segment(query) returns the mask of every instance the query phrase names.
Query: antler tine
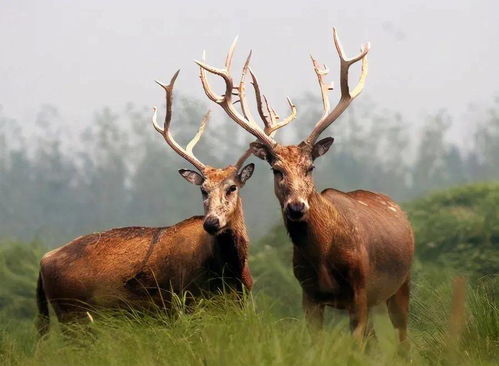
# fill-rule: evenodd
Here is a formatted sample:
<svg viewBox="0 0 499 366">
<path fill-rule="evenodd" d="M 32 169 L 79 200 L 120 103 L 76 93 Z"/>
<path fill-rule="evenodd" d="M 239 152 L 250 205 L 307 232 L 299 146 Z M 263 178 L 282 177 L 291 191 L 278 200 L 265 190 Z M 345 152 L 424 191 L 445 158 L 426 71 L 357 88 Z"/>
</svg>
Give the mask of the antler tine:
<svg viewBox="0 0 499 366">
<path fill-rule="evenodd" d="M 201 123 L 198 131 L 191 141 L 188 144 L 186 149 L 184 149 L 175 141 L 170 132 L 170 126 L 172 115 L 173 87 L 180 71 L 179 69 L 174 75 L 168 85 L 166 85 L 158 81 L 155 82 L 165 90 L 166 108 L 166 114 L 163 128 L 160 127 L 157 122 L 157 106 L 153 107 L 152 123 L 157 132 L 161 134 L 170 147 L 182 157 L 193 165 L 194 165 L 202 174 L 206 166 L 195 157 L 192 150 L 203 134 L 207 121 L 208 121 L 210 112 L 205 115 Z"/>
<path fill-rule="evenodd" d="M 340 78 L 341 86 L 341 97 L 347 97 L 352 99 L 356 97 L 361 92 L 364 85 L 365 79 L 367 75 L 367 58 L 365 57 L 369 51 L 370 45 L 369 43 L 364 44 L 361 48 L 360 54 L 355 57 L 351 58 L 346 57 L 340 40 L 337 32 L 336 28 L 333 28 L 333 35 L 335 46 L 339 55 L 341 64 L 340 66 L 341 80 Z M 362 59 L 362 67 L 360 79 L 355 89 L 358 89 L 359 85 L 362 87 L 358 90 L 357 94 L 350 94 L 349 89 L 348 80 L 348 76 L 349 66 Z"/>
<path fill-rule="evenodd" d="M 265 114 L 263 110 L 263 107 L 262 96 L 258 81 L 254 73 L 250 67 L 249 71 L 252 78 L 252 83 L 255 93 L 257 104 L 257 109 L 260 117 L 264 123 L 266 128 L 267 127 L 268 121 L 267 117 L 268 118 Z"/>
<path fill-rule="evenodd" d="M 235 166 L 237 170 L 239 170 L 247 159 L 252 155 L 252 149 L 250 148 L 248 148 L 238 160 L 234 166 Z"/>
<path fill-rule="evenodd" d="M 243 106 L 243 115 L 237 110 L 236 110 L 232 101 L 232 97 L 234 86 L 232 78 L 229 71 L 235 46 L 235 42 L 232 43 L 226 58 L 225 69 L 220 69 L 216 68 L 199 61 L 195 60 L 196 64 L 200 65 L 200 76 L 204 90 L 209 99 L 220 105 L 232 120 L 234 121 L 262 142 L 270 146 L 276 145 L 274 139 L 266 134 L 254 121 L 249 114 L 245 99 L 244 98 L 244 86 L 243 89 L 242 99 L 240 90 L 239 95 L 241 103 Z M 205 71 L 207 71 L 219 76 L 224 80 L 226 86 L 224 96 L 218 96 L 211 88 L 208 83 Z"/>
<path fill-rule="evenodd" d="M 355 57 L 349 58 L 346 57 L 340 40 L 339 41 L 338 33 L 335 27 L 333 27 L 333 37 L 336 49 L 342 62 L 344 62 L 349 65 L 353 64 L 361 59 L 368 53 L 369 49 L 369 42 L 368 42 L 362 47 L 361 48 L 361 53 Z"/>
<path fill-rule="evenodd" d="M 291 101 L 289 97 L 286 98 L 290 107 L 291 111 L 290 115 L 280 122 L 276 124 L 276 116 L 278 120 L 278 116 L 272 108 L 270 107 L 266 97 L 261 93 L 260 86 L 257 77 L 250 67 L 249 71 L 252 78 L 252 82 L 254 89 L 257 102 L 257 109 L 260 117 L 264 123 L 265 127 L 264 131 L 269 136 L 273 137 L 278 129 L 283 127 L 295 119 L 297 114 L 297 110 L 295 105 Z M 264 109 L 264 103 L 267 110 L 268 115 L 265 114 Z"/>
<path fill-rule="evenodd" d="M 206 125 L 210 117 L 211 112 L 209 109 L 205 115 L 204 115 L 197 132 L 190 142 L 187 144 L 186 149 L 185 149 L 188 154 L 193 155 L 193 149 L 195 146 L 199 141 L 201 137 L 204 132 Z"/>
<path fill-rule="evenodd" d="M 226 57 L 225 66 L 225 70 L 228 72 L 226 73 L 230 73 L 230 70 L 232 62 L 233 54 L 238 40 L 238 36 L 236 36 L 231 45 L 229 49 L 228 53 Z"/>
<path fill-rule="evenodd" d="M 203 63 L 204 67 L 200 67 L 200 77 L 203 87 L 204 91 L 208 98 L 218 104 L 222 99 L 223 101 L 223 96 L 216 94 L 211 88 L 208 81 L 205 71 L 205 69 L 217 75 L 223 76 L 223 70 L 217 69 L 204 64 Z M 202 60 L 205 61 L 206 56 L 206 52 L 203 50 L 202 56 Z M 199 65 L 201 66 L 199 62 L 195 61 Z"/>
<path fill-rule="evenodd" d="M 354 99 L 360 94 L 364 87 L 368 69 L 367 55 L 370 47 L 369 42 L 362 46 L 360 54 L 352 58 L 347 58 L 345 54 L 337 33 L 336 28 L 333 28 L 333 38 L 340 60 L 340 80 L 341 96 L 339 102 L 330 113 L 324 113 L 322 117 L 317 123 L 309 136 L 304 142 L 308 144 L 313 144 L 321 133 L 342 114 L 352 101 Z M 359 61 L 362 60 L 361 73 L 359 81 L 351 93 L 348 83 L 348 73 L 351 65 Z M 316 71 L 321 87 L 321 93 L 323 87 L 319 75 Z M 324 102 L 324 92 L 323 94 L 323 104 L 326 106 Z M 316 64 L 313 59 L 315 70 L 316 68 Z"/>
<path fill-rule="evenodd" d="M 238 90 L 239 94 L 239 101 L 241 104 L 241 109 L 245 118 L 248 120 L 253 120 L 248 104 L 247 105 L 246 94 L 245 81 L 246 75 L 249 70 L 249 65 L 251 58 L 252 54 L 251 50 L 247 58 L 243 67 L 239 86 Z"/>
<path fill-rule="evenodd" d="M 269 129 L 274 125 L 276 118 L 274 111 L 271 107 L 265 95 L 262 95 L 264 101 L 265 107 L 267 111 L 267 117 L 266 121 L 264 121 L 266 128 Z"/>
<path fill-rule="evenodd" d="M 325 80 L 325 76 L 329 73 L 329 69 L 325 64 L 322 69 L 316 59 L 310 55 L 313 66 L 315 72 L 318 80 L 321 91 L 321 95 L 323 104 L 323 112 L 322 119 L 326 116 L 330 109 L 330 104 L 328 94 L 330 90 L 333 90 L 333 83 L 328 85 Z"/>
<path fill-rule="evenodd" d="M 275 124 L 270 128 L 268 132 L 269 132 L 270 136 L 274 136 L 277 130 L 285 126 L 295 119 L 297 115 L 297 111 L 296 107 L 292 102 L 288 96 L 287 100 L 291 110 L 291 114 L 283 120 L 280 122 Z"/>
<path fill-rule="evenodd" d="M 244 64 L 238 89 L 239 95 L 239 101 L 241 104 L 241 109 L 245 118 L 248 120 L 253 120 L 246 98 L 246 93 L 245 82 L 246 76 L 249 70 L 249 66 L 252 54 L 252 51 L 250 50 L 249 54 Z M 247 159 L 252 155 L 252 151 L 249 147 L 240 157 L 235 164 L 236 169 L 239 170 Z"/>
<path fill-rule="evenodd" d="M 367 76 L 368 70 L 368 66 L 367 57 L 362 57 L 361 68 L 361 75 L 360 75 L 358 83 L 350 94 L 352 99 L 356 98 L 362 91 L 365 85 L 365 81 Z M 361 53 L 365 56 L 366 56 L 370 48 L 370 43 L 368 42 L 361 47 Z"/>
</svg>

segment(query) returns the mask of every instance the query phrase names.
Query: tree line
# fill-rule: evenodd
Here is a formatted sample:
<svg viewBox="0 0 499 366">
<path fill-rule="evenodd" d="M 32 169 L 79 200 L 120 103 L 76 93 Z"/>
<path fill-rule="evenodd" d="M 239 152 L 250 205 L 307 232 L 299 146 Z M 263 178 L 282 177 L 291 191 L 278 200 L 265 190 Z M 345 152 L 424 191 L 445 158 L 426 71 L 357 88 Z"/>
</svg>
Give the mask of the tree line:
<svg viewBox="0 0 499 366">
<path fill-rule="evenodd" d="M 129 104 L 119 111 L 104 108 L 95 113 L 93 121 L 81 130 L 75 121 L 63 120 L 54 106 L 42 106 L 35 121 L 22 124 L 6 115 L 0 107 L 0 238 L 15 240 L 40 240 L 54 246 L 82 234 L 119 226 L 165 226 L 202 212 L 200 189 L 186 183 L 176 171 L 189 166 L 170 150 L 150 124 L 151 110 Z M 328 131 L 336 139 L 331 152 L 317 162 L 316 178 L 320 188 L 332 187 L 344 190 L 365 189 L 386 193 L 400 201 L 405 201 L 422 195 L 429 191 L 470 182 L 499 179 L 499 100 L 495 100 L 486 108 L 474 114 L 468 125 L 476 127 L 465 134 L 469 137 L 466 148 L 448 140 L 449 131 L 454 122 L 448 113 L 442 111 L 429 115 L 417 131 L 400 113 L 382 110 L 365 101 L 359 102 Z M 272 177 L 266 165 L 257 163 L 256 173 L 243 190 L 246 218 L 252 238 L 259 237 L 280 220 L 278 204 L 273 196 Z M 231 121 L 214 118 L 202 139 L 197 155 L 204 162 L 213 166 L 224 166 L 235 162 L 252 139 Z M 298 118 L 277 135 L 278 141 L 297 141 L 307 135 L 321 115 L 317 99 L 307 94 L 297 101 Z M 207 107 L 198 101 L 181 95 L 176 101 L 172 129 L 181 141 L 187 141 L 194 133 Z M 21 127 L 28 126 L 29 134 Z"/>
</svg>

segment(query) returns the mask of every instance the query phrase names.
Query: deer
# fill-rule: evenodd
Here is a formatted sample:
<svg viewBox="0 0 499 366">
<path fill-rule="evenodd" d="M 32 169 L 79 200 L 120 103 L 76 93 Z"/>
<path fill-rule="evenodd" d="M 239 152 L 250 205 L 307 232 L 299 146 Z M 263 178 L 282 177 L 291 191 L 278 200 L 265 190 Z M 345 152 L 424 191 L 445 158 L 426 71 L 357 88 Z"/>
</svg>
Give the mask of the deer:
<svg viewBox="0 0 499 366">
<path fill-rule="evenodd" d="M 351 330 L 354 338 L 363 342 L 373 329 L 368 314 L 374 305 L 386 303 L 393 327 L 398 330 L 400 342 L 406 344 L 410 287 L 410 271 L 414 250 L 414 238 L 411 226 L 402 208 L 386 195 L 362 190 L 344 192 L 331 188 L 318 192 L 313 181 L 314 161 L 329 150 L 334 140 L 331 136 L 317 141 L 322 132 L 336 120 L 363 90 L 368 70 L 367 54 L 370 48 L 370 43 L 363 44 L 359 55 L 347 59 L 335 27 L 333 29 L 333 39 L 340 61 L 340 99 L 332 111 L 328 95 L 334 84 L 325 81 L 329 70 L 326 65 L 322 66 L 312 57 L 312 65 L 318 80 L 322 99 L 323 113 L 308 137 L 296 145 L 281 145 L 274 138 L 274 132 L 290 123 L 287 119 L 281 120 L 276 112 L 261 93 L 258 81 L 253 71 L 249 68 L 259 113 L 264 125 L 263 130 L 249 114 L 244 112 L 248 104 L 242 100 L 243 114 L 235 110 L 228 93 L 233 87 L 233 79 L 228 68 L 216 68 L 206 63 L 204 55 L 202 61 L 197 61 L 204 90 L 209 99 L 221 106 L 233 121 L 257 139 L 249 145 L 252 153 L 269 164 L 274 174 L 274 191 L 280 205 L 285 226 L 293 244 L 293 271 L 302 288 L 302 302 L 306 320 L 311 330 L 322 328 L 325 306 L 348 310 Z M 208 83 L 207 72 L 224 80 L 226 92 L 224 97 L 217 96 Z M 348 83 L 350 67 L 361 60 L 361 70 L 359 82 L 352 90 Z M 227 58 L 232 58 L 233 46 L 229 50 Z"/>
<path fill-rule="evenodd" d="M 155 106 L 152 121 L 155 129 L 175 152 L 198 170 L 180 169 L 179 174 L 189 182 L 200 187 L 205 216 L 194 216 L 169 227 L 125 227 L 79 237 L 61 247 L 46 253 L 41 260 L 36 294 L 39 313 L 37 324 L 39 335 L 47 334 L 49 326 L 49 302 L 60 322 L 76 321 L 92 315 L 86 311 L 98 308 L 128 308 L 138 306 L 156 305 L 167 310 L 173 308 L 173 294 L 188 294 L 188 299 L 222 292 L 226 289 L 234 289 L 237 294 L 251 290 L 253 282 L 248 263 L 248 252 L 249 240 L 245 223 L 240 191 L 254 172 L 254 164 L 243 165 L 251 153 L 247 149 L 234 165 L 218 168 L 203 164 L 193 153 L 193 149 L 203 134 L 209 115 L 209 111 L 204 117 L 197 132 L 185 149 L 176 142 L 169 129 L 172 117 L 173 87 L 180 70 L 178 70 L 168 85 L 157 82 L 164 90 L 166 95 L 166 113 L 163 128 L 157 122 L 157 110 Z"/>
</svg>

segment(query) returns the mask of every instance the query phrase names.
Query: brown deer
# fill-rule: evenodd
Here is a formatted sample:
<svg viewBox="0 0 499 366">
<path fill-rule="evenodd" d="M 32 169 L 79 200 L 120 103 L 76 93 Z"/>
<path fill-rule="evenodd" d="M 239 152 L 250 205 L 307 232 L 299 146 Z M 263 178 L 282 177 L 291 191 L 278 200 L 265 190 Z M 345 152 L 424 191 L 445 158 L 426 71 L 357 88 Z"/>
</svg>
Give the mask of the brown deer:
<svg viewBox="0 0 499 366">
<path fill-rule="evenodd" d="M 244 220 L 243 207 L 239 192 L 254 171 L 254 164 L 249 164 L 241 169 L 242 164 L 251 154 L 248 149 L 236 164 L 222 169 L 214 168 L 200 162 L 193 154 L 193 148 L 203 133 L 209 113 L 205 116 L 197 133 L 184 150 L 174 139 L 170 132 L 170 123 L 172 116 L 172 100 L 174 83 L 178 75 L 178 70 L 168 86 L 160 83 L 166 93 L 166 115 L 163 129 L 156 123 L 156 107 L 154 107 L 153 125 L 173 150 L 197 168 L 198 172 L 182 169 L 178 172 L 190 183 L 200 186 L 203 200 L 205 215 L 192 217 L 170 227 L 124 227 L 80 237 L 61 247 L 45 254 L 42 258 L 37 290 L 37 300 L 39 311 L 38 329 L 41 335 L 48 331 L 49 319 L 48 300 L 52 305 L 59 320 L 63 322 L 81 318 L 90 308 L 101 307 L 108 308 L 112 307 L 147 306 L 153 303 L 170 310 L 172 294 L 188 293 L 191 299 L 196 296 L 218 292 L 226 286 L 240 292 L 245 288 L 250 291 L 253 282 L 248 265 L 248 237 Z"/>
<path fill-rule="evenodd" d="M 327 189 L 319 193 L 315 188 L 312 175 L 314 160 L 325 154 L 333 143 L 333 138 L 328 137 L 316 142 L 320 134 L 335 121 L 363 89 L 368 69 L 367 56 L 369 44 L 363 46 L 359 55 L 353 58 L 346 58 L 335 28 L 333 31 L 334 42 L 340 58 L 341 97 L 335 108 L 331 112 L 328 94 L 333 84 L 326 84 L 325 77 L 329 70 L 326 66 L 321 67 L 313 57 L 312 62 L 320 87 L 323 105 L 323 115 L 309 136 L 298 145 L 282 146 L 272 138 L 275 131 L 287 124 L 288 120 L 280 121 L 275 111 L 262 96 L 255 75 L 251 72 L 259 113 L 265 125 L 264 129 L 260 128 L 248 113 L 234 113 L 233 106 L 227 98 L 216 97 L 207 81 L 206 71 L 218 75 L 226 82 L 226 96 L 233 87 L 233 82 L 228 69 L 218 69 L 199 61 L 202 82 L 207 96 L 221 106 L 234 121 L 259 140 L 250 144 L 253 154 L 270 164 L 274 174 L 274 188 L 281 207 L 285 225 L 293 243 L 294 252 L 293 263 L 294 274 L 302 286 L 305 315 L 311 326 L 322 327 L 325 305 L 349 311 L 352 332 L 356 338 L 361 338 L 369 332 L 368 313 L 372 306 L 386 302 L 393 325 L 398 329 L 400 341 L 404 341 L 407 336 L 410 270 L 414 248 L 414 241 L 411 226 L 401 208 L 388 197 L 381 194 L 360 190 L 345 193 L 334 189 Z M 348 74 L 350 66 L 362 60 L 360 80 L 352 91 L 348 85 Z M 232 59 L 232 46 L 227 59 Z M 247 104 L 242 100 L 241 105 L 247 110 Z"/>
</svg>

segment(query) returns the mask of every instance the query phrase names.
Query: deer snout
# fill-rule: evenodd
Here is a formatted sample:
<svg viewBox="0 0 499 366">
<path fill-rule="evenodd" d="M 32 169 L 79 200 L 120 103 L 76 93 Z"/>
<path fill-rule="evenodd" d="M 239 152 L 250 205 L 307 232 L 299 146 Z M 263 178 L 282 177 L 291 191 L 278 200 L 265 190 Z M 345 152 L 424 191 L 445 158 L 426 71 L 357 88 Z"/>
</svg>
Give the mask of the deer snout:
<svg viewBox="0 0 499 366">
<path fill-rule="evenodd" d="M 207 216 L 204 221 L 203 228 L 210 234 L 215 234 L 220 228 L 220 222 L 218 218 L 214 216 Z"/>
<path fill-rule="evenodd" d="M 288 202 L 285 208 L 285 211 L 286 215 L 290 220 L 295 221 L 302 219 L 306 212 L 308 208 L 308 207 L 304 201 L 298 200 L 300 201 L 292 201 Z"/>
</svg>

